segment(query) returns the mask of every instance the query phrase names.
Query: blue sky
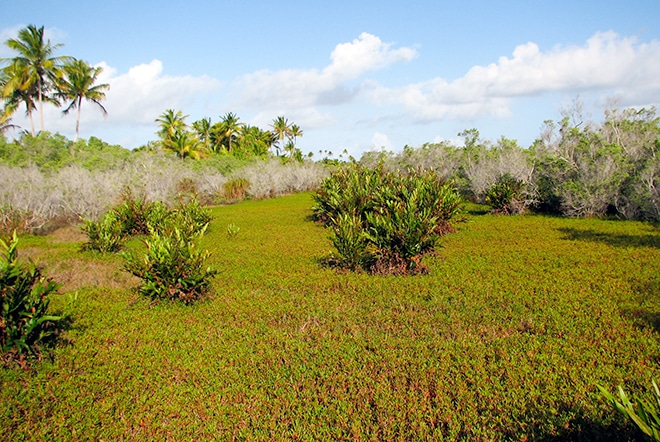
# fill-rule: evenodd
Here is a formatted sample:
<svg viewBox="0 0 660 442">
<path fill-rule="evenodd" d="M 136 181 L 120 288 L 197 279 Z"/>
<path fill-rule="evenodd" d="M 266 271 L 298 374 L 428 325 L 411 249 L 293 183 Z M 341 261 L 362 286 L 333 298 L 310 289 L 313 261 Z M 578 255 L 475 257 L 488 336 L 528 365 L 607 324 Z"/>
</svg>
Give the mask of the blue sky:
<svg viewBox="0 0 660 442">
<path fill-rule="evenodd" d="M 485 139 L 512 138 L 527 148 L 539 134 L 544 120 L 557 120 L 578 96 L 584 104 L 587 115 L 598 122 L 608 102 L 615 98 L 621 107 L 659 106 L 660 95 L 660 4 L 657 0 L 527 1 L 324 1 L 134 1 L 0 0 L 0 39 L 4 42 L 29 23 L 45 27 L 52 42 L 65 44 L 60 52 L 104 67 L 103 81 L 111 85 L 104 104 L 110 115 L 106 118 L 90 105 L 83 104 L 82 137 L 96 136 L 131 149 L 156 138 L 154 119 L 166 109 L 182 110 L 190 122 L 208 116 L 214 121 L 227 112 L 235 112 L 243 122 L 267 129 L 274 118 L 282 114 L 305 131 L 297 145 L 305 152 L 348 150 L 354 156 L 375 148 L 393 150 L 444 140 L 459 142 L 458 132 L 476 127 Z M 63 117 L 58 109 L 48 108 L 45 129 L 73 137 L 75 116 Z M 13 120 L 26 128 L 30 127 L 21 113 Z M 0 57 L 12 57 L 12 53 L 3 45 Z"/>
</svg>

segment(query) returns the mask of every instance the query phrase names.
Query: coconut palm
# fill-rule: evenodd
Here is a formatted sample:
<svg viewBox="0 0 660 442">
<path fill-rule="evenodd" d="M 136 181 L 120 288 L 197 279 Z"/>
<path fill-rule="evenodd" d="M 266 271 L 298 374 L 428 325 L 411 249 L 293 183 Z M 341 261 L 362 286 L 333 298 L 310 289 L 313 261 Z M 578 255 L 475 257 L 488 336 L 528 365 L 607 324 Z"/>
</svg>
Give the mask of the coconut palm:
<svg viewBox="0 0 660 442">
<path fill-rule="evenodd" d="M 206 156 L 206 152 L 205 150 L 196 137 L 189 132 L 185 131 L 177 131 L 168 144 L 163 146 L 163 150 L 174 152 L 179 158 L 184 159 L 184 158 L 199 159 Z"/>
<path fill-rule="evenodd" d="M 232 143 L 239 135 L 244 126 L 240 121 L 237 115 L 231 112 L 229 112 L 221 117 L 221 121 L 215 125 L 213 130 L 216 146 L 226 145 L 227 152 L 232 152 Z"/>
<path fill-rule="evenodd" d="M 65 75 L 59 83 L 59 87 L 58 96 L 71 101 L 69 105 L 64 109 L 63 113 L 68 114 L 71 109 L 77 109 L 77 114 L 75 136 L 73 142 L 78 141 L 82 100 L 84 99 L 97 105 L 101 110 L 104 116 L 107 116 L 107 111 L 100 102 L 107 97 L 105 93 L 109 88 L 109 84 L 95 84 L 99 75 L 103 69 L 100 67 L 94 67 L 82 60 L 72 60 L 64 65 L 63 68 Z"/>
<path fill-rule="evenodd" d="M 35 127 L 32 113 L 36 107 L 34 100 L 34 95 L 29 88 L 28 75 L 28 70 L 20 66 L 12 64 L 0 70 L 0 98 L 4 101 L 3 116 L 6 119 L 10 118 L 23 103 L 26 109 L 26 114 L 30 122 L 32 135 L 35 136 Z"/>
<path fill-rule="evenodd" d="M 175 112 L 173 109 L 168 109 L 155 120 L 159 124 L 160 130 L 156 133 L 160 136 L 164 149 L 170 143 L 178 133 L 187 131 L 187 125 L 184 120 L 189 116 L 183 114 L 181 110 Z"/>
<path fill-rule="evenodd" d="M 303 130 L 296 124 L 292 124 L 290 127 L 290 133 L 291 141 L 293 145 L 293 147 L 290 152 L 290 156 L 293 157 L 294 153 L 298 150 L 296 147 L 296 142 L 298 137 L 302 137 L 303 135 Z"/>
<path fill-rule="evenodd" d="M 284 148 L 285 144 L 285 140 L 289 140 L 291 136 L 291 126 L 288 120 L 282 116 L 279 116 L 274 119 L 272 124 L 273 132 L 275 136 L 277 141 L 274 145 L 275 145 L 277 151 L 277 155 L 279 155 L 280 148 Z"/>
<path fill-rule="evenodd" d="M 61 66 L 72 58 L 65 56 L 54 56 L 55 50 L 64 45 L 61 44 L 51 44 L 50 40 L 44 40 L 44 26 L 38 28 L 32 24 L 18 32 L 17 38 L 5 41 L 6 46 L 18 53 L 16 57 L 9 59 L 3 59 L 4 62 L 9 62 L 9 66 L 5 67 L 11 75 L 20 75 L 20 80 L 9 82 L 23 93 L 23 97 L 32 101 L 37 100 L 40 122 L 40 130 L 44 131 L 43 110 L 43 103 L 50 100 L 56 103 L 50 95 L 62 73 Z"/>
<path fill-rule="evenodd" d="M 209 148 L 210 139 L 211 127 L 211 118 L 203 118 L 192 123 L 192 126 L 199 140 L 205 148 Z"/>
</svg>

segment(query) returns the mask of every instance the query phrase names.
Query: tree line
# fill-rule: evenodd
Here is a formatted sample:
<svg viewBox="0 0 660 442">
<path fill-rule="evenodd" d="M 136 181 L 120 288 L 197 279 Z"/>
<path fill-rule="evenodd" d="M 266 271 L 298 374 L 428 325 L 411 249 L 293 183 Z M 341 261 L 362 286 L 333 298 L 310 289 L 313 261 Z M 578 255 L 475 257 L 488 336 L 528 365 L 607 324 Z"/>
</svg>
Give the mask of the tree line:
<svg viewBox="0 0 660 442">
<path fill-rule="evenodd" d="M 296 146 L 297 139 L 303 135 L 302 129 L 282 116 L 275 117 L 271 125 L 271 130 L 264 130 L 258 127 L 243 123 L 235 113 L 229 111 L 214 124 L 209 117 L 194 121 L 190 126 L 185 122 L 188 117 L 180 110 L 167 109 L 155 121 L 160 129 L 156 133 L 159 137 L 159 141 L 143 147 L 148 150 L 155 150 L 160 149 L 167 152 L 172 152 L 180 158 L 188 158 L 197 159 L 206 157 L 211 154 L 228 154 L 240 159 L 259 158 L 265 158 L 272 154 L 271 149 L 275 149 L 275 155 L 282 158 L 303 161 L 303 154 Z"/>
</svg>

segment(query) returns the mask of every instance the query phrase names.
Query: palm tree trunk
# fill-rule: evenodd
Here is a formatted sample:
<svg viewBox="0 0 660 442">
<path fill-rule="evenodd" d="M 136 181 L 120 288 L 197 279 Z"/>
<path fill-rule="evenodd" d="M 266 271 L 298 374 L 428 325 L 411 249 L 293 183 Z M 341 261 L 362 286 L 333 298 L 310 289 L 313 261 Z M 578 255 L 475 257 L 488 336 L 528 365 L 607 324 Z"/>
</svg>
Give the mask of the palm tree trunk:
<svg viewBox="0 0 660 442">
<path fill-rule="evenodd" d="M 44 131 L 43 107 L 43 100 L 41 88 L 41 86 L 39 83 L 39 92 L 38 94 L 39 108 L 40 127 L 40 131 Z"/>
<path fill-rule="evenodd" d="M 79 129 L 81 114 L 81 104 L 82 98 L 79 98 L 78 101 L 77 118 L 76 123 L 76 127 L 74 139 L 74 144 L 77 140 L 79 135 Z"/>
</svg>

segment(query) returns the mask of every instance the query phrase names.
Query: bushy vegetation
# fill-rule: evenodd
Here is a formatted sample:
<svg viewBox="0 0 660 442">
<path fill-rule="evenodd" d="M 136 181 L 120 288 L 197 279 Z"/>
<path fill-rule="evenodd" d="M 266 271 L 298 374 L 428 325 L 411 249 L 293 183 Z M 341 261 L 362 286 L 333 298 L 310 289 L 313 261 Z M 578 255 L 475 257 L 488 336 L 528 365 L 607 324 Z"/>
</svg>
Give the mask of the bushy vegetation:
<svg viewBox="0 0 660 442">
<path fill-rule="evenodd" d="M 26 264 L 19 264 L 18 259 L 18 238 L 15 233 L 8 243 L 0 238 L 0 349 L 3 361 L 14 360 L 22 363 L 29 356 L 39 357 L 44 344 L 61 329 L 62 316 L 54 315 L 49 311 L 50 295 L 56 292 L 59 287 L 54 281 L 43 276 L 40 269 L 35 266 L 31 261 Z"/>
<path fill-rule="evenodd" d="M 147 202 L 144 197 L 136 197 L 130 189 L 126 189 L 122 196 L 122 202 L 114 207 L 98 223 L 87 219 L 82 228 L 89 240 L 83 245 L 83 249 L 105 252 L 115 252 L 119 250 L 126 239 L 132 236 L 148 236 L 143 240 L 147 251 L 135 251 L 124 254 L 125 269 L 142 280 L 138 291 L 154 300 L 167 299 L 180 300 L 189 304 L 206 294 L 209 290 L 210 279 L 218 272 L 205 264 L 210 252 L 198 248 L 199 239 L 207 229 L 212 219 L 209 210 L 203 207 L 194 197 L 182 198 L 171 208 L 161 202 Z"/>
<path fill-rule="evenodd" d="M 64 225 L 77 224 L 82 218 L 98 222 L 122 197 L 128 187 L 148 204 L 159 201 L 171 206 L 184 194 L 195 197 L 203 205 L 232 202 L 234 190 L 237 198 L 263 198 L 313 189 L 328 173 L 322 165 L 311 162 L 284 161 L 280 159 L 262 160 L 239 160 L 229 155 L 213 155 L 203 162 L 177 159 L 164 153 L 131 152 L 116 146 L 109 146 L 97 140 L 79 140 L 73 157 L 70 150 L 71 142 L 58 135 L 41 134 L 36 137 L 27 134 L 10 143 L 0 134 L 0 175 L 5 185 L 0 187 L 0 231 L 8 233 L 15 229 L 21 232 L 46 233 Z M 240 187 L 228 192 L 227 182 L 242 183 Z"/>
<path fill-rule="evenodd" d="M 421 256 L 434 250 L 439 237 L 452 230 L 451 223 L 460 212 L 461 199 L 453 184 L 440 179 L 434 171 L 398 173 L 385 171 L 382 167 L 369 168 L 353 163 L 337 170 L 323 181 L 313 197 L 316 203 L 313 210 L 315 218 L 325 223 L 332 231 L 331 238 L 338 254 L 336 261 L 341 266 L 353 269 L 363 269 L 382 274 L 404 274 L 425 272 L 426 268 L 421 263 Z"/>
<path fill-rule="evenodd" d="M 147 250 L 143 252 L 130 253 L 125 255 L 125 269 L 142 280 L 139 290 L 140 293 L 154 300 L 168 299 L 181 301 L 187 304 L 194 302 L 208 293 L 212 277 L 218 272 L 206 264 L 211 252 L 199 248 L 198 239 L 206 229 L 206 225 L 199 231 L 191 231 L 188 226 L 175 222 L 166 229 L 154 230 L 144 241 Z"/>
<path fill-rule="evenodd" d="M 384 152 L 369 152 L 360 159 L 363 164 L 373 165 L 383 161 L 388 169 L 394 170 L 418 167 L 435 171 L 445 178 L 454 180 L 464 196 L 485 204 L 488 192 L 505 190 L 499 183 L 506 179 L 517 183 L 523 189 L 515 206 L 572 217 L 614 216 L 625 219 L 660 221 L 660 122 L 655 108 L 627 109 L 621 110 L 614 107 L 605 111 L 604 121 L 600 123 L 585 120 L 581 112 L 580 102 L 576 102 L 574 107 L 564 112 L 560 122 L 546 121 L 539 137 L 530 149 L 522 149 L 515 141 L 503 137 L 495 143 L 481 139 L 476 128 L 460 132 L 464 140 L 463 146 L 458 147 L 448 143 L 427 144 L 418 148 L 407 147 L 399 154 Z M 500 199 L 490 195 L 493 210 L 502 211 Z"/>
</svg>

